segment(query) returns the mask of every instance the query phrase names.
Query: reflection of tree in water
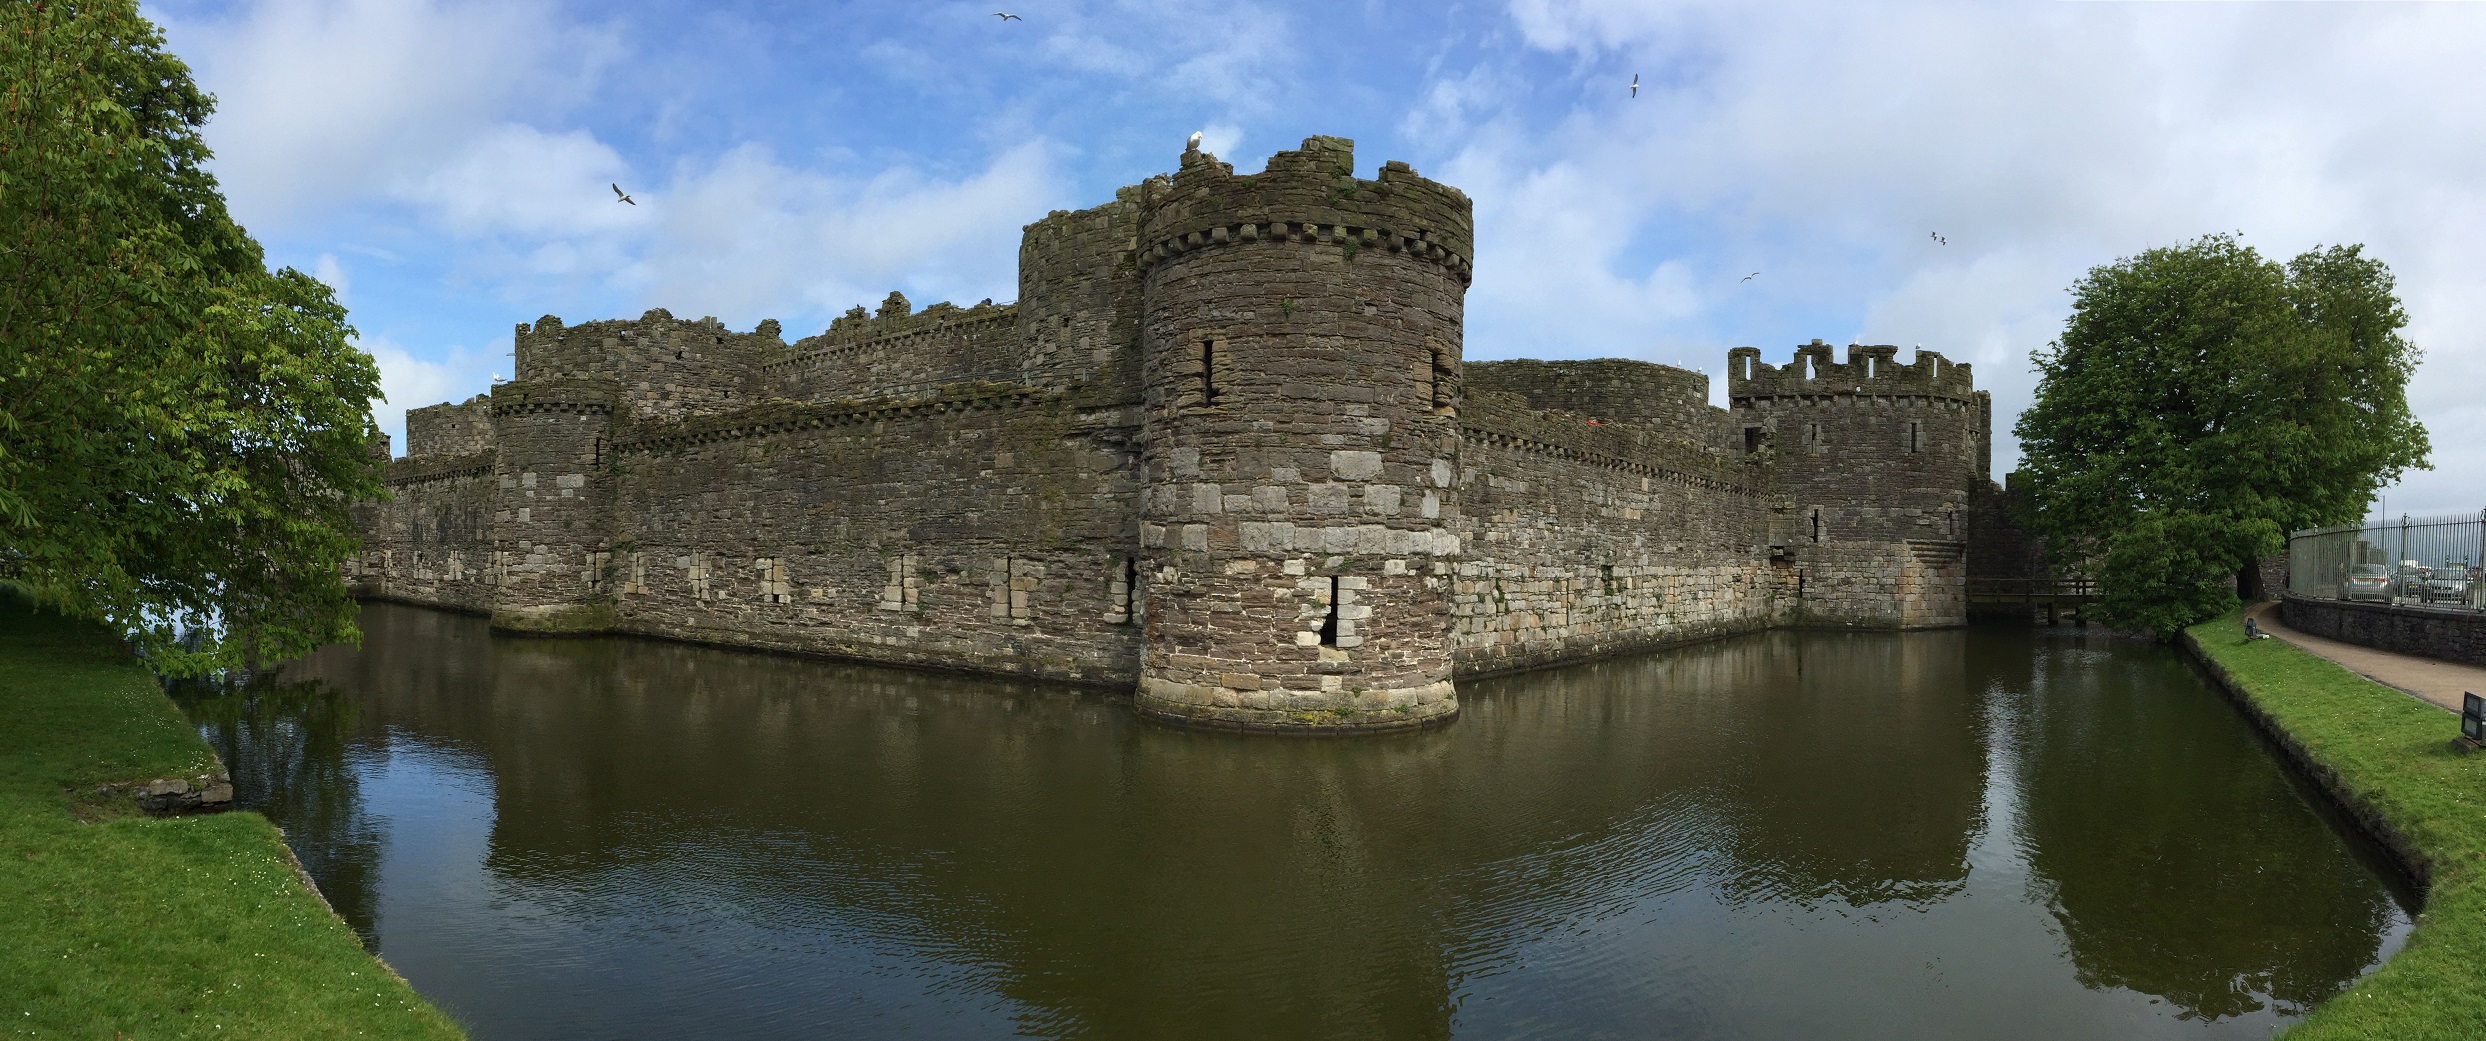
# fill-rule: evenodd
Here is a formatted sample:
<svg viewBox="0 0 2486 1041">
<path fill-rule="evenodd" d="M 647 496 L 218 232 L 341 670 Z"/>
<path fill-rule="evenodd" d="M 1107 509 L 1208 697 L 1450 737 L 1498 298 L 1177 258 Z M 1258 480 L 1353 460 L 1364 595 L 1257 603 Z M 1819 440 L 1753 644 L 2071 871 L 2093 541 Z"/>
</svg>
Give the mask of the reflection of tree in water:
<svg viewBox="0 0 2486 1041">
<path fill-rule="evenodd" d="M 230 770 L 238 806 L 260 812 L 284 826 L 287 842 L 328 901 L 370 947 L 376 943 L 375 877 L 381 852 L 381 831 L 364 815 L 357 773 L 349 755 L 350 740 L 360 712 L 357 698 L 327 681 L 286 681 L 264 678 L 247 684 L 186 686 L 176 692 L 186 714 Z"/>
<path fill-rule="evenodd" d="M 2390 897 L 2341 849 L 2347 841 L 2306 805 L 2310 802 L 2232 709 L 2208 693 L 2180 662 L 2154 656 L 2112 655 L 2067 648 L 2037 656 L 2024 684 L 2028 706 L 2013 716 L 2020 780 L 2019 827 L 2037 900 L 2053 911 L 2081 983 L 2094 988 L 2120 987 L 2163 997 L 2195 1016 L 2214 1019 L 2275 1007 L 2296 1014 L 2345 988 L 2374 958 L 2395 914 Z"/>
</svg>

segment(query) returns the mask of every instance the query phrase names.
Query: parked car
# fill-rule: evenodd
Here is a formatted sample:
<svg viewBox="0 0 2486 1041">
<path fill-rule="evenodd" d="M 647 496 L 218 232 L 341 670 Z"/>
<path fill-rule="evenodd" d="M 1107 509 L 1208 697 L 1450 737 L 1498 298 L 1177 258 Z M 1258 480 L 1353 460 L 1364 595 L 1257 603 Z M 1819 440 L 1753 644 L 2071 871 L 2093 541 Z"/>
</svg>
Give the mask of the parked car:
<svg viewBox="0 0 2486 1041">
<path fill-rule="evenodd" d="M 2426 603 L 2448 602 L 2453 603 L 2464 603 L 2468 599 L 2471 585 L 2470 570 L 2466 565 L 2447 564 L 2429 569 L 2426 580 L 2419 588 L 2418 595 Z"/>
<path fill-rule="evenodd" d="M 2388 602 L 2392 599 L 2393 580 L 2390 567 L 2378 564 L 2363 564 L 2350 567 L 2341 584 L 2339 597 L 2344 600 L 2365 600 Z"/>
<path fill-rule="evenodd" d="M 2421 587 L 2429 569 L 2415 560 L 2402 560 L 2393 571 L 2392 595 L 2397 599 L 2413 599 L 2419 596 Z"/>
</svg>

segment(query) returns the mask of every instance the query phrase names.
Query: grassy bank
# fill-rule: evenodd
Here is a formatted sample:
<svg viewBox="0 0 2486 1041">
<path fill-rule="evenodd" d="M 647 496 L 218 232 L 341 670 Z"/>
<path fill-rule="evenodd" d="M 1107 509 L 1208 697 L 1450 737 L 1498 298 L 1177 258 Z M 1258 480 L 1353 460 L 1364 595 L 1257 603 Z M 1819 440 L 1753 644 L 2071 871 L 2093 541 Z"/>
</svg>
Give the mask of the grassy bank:
<svg viewBox="0 0 2486 1041">
<path fill-rule="evenodd" d="M 2407 946 L 2372 974 L 2324 1005 L 2286 1036 L 2292 1041 L 2466 1039 L 2486 1038 L 2486 753 L 2460 755 L 2451 746 L 2456 721 L 2444 712 L 2278 640 L 2245 641 L 2240 613 L 2191 628 L 2185 637 L 2253 712 L 2276 731 L 2295 757 L 2413 866 L 2427 890 L 2425 909 Z"/>
<path fill-rule="evenodd" d="M 136 813 L 127 797 L 99 802 L 79 795 L 105 783 L 192 776 L 213 770 L 213 755 L 146 673 L 100 630 L 39 614 L 0 590 L 0 910 L 0 1037 L 128 1038 L 458 1038 L 458 1028 L 361 947 L 356 937 L 294 873 L 277 829 L 253 812 L 153 820 Z"/>
</svg>

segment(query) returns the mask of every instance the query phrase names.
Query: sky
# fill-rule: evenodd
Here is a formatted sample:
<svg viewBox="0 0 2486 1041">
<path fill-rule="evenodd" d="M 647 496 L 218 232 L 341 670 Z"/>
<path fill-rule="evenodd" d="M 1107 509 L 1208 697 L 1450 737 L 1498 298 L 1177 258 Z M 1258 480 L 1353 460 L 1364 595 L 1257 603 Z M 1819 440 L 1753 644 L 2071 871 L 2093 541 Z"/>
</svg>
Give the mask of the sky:
<svg viewBox="0 0 2486 1041">
<path fill-rule="evenodd" d="M 384 375 L 380 425 L 402 442 L 403 410 L 480 393 L 511 369 L 512 326 L 550 313 L 575 322 L 667 309 L 745 329 L 777 317 L 790 341 L 896 289 L 916 303 L 1015 299 L 1018 231 L 1050 210 L 1100 205 L 1116 188 L 1174 168 L 1190 132 L 1243 173 L 1315 133 L 1354 138 L 1362 176 L 1395 158 L 1473 198 L 1478 238 L 1464 349 L 1468 359 L 1627 357 L 1706 371 L 1721 404 L 1726 351 L 1747 344 L 1782 364 L 1803 341 L 1892 343 L 1967 362 L 1996 399 L 1996 474 L 2018 458 L 2008 427 L 2037 383 L 2030 356 L 2060 334 L 2076 281 L 2091 267 L 2223 231 L 2279 260 L 2326 244 L 2359 243 L 2392 268 L 2424 358 L 2408 393 L 2434 444 L 2433 465 L 2386 489 L 2378 513 L 2476 513 L 2486 495 L 2486 12 L 2486 4 L 2280 3 L 1664 3 L 1623 0 L 979 0 L 975 3 L 724 0 L 157 0 L 144 6 L 220 105 L 205 134 L 233 211 L 270 254 L 333 285 Z"/>
</svg>

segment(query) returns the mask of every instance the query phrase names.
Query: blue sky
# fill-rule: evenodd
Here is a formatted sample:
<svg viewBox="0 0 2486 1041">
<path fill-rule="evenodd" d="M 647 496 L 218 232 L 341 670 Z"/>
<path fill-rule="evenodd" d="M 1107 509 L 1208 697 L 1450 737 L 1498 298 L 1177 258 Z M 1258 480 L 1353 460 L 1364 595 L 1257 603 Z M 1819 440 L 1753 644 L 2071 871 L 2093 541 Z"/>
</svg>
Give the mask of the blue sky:
<svg viewBox="0 0 2486 1041">
<path fill-rule="evenodd" d="M 1363 173 L 1397 158 L 1473 197 L 1480 235 L 1465 348 L 1469 358 L 1634 356 L 1720 374 L 1727 349 L 1749 343 L 1777 362 L 1807 339 L 1920 345 L 1974 365 L 2005 418 L 2025 407 L 2034 383 L 2027 356 L 2060 331 L 2071 285 L 2089 266 L 2221 230 L 2282 258 L 2319 244 L 2360 241 L 2394 268 L 2426 358 L 2410 396 L 2434 437 L 2436 466 L 2389 491 L 2389 513 L 2470 512 L 2486 506 L 2486 80 L 2486 4 L 1781 4 L 1531 0 L 1456 3 L 1101 0 L 880 3 L 382 0 L 161 0 L 146 6 L 221 105 L 207 135 L 233 209 L 272 254 L 337 286 L 384 374 L 383 428 L 401 434 L 403 409 L 472 395 L 508 371 L 511 326 L 549 312 L 574 322 L 662 308 L 746 328 L 774 316 L 793 339 L 897 288 L 917 303 L 1014 299 L 1018 229 L 1051 209 L 1097 205 L 1116 187 L 1171 169 L 1192 130 L 1241 171 L 1315 132 L 1356 138 Z M 1999 419 L 1997 472 L 2017 454 Z"/>
</svg>

